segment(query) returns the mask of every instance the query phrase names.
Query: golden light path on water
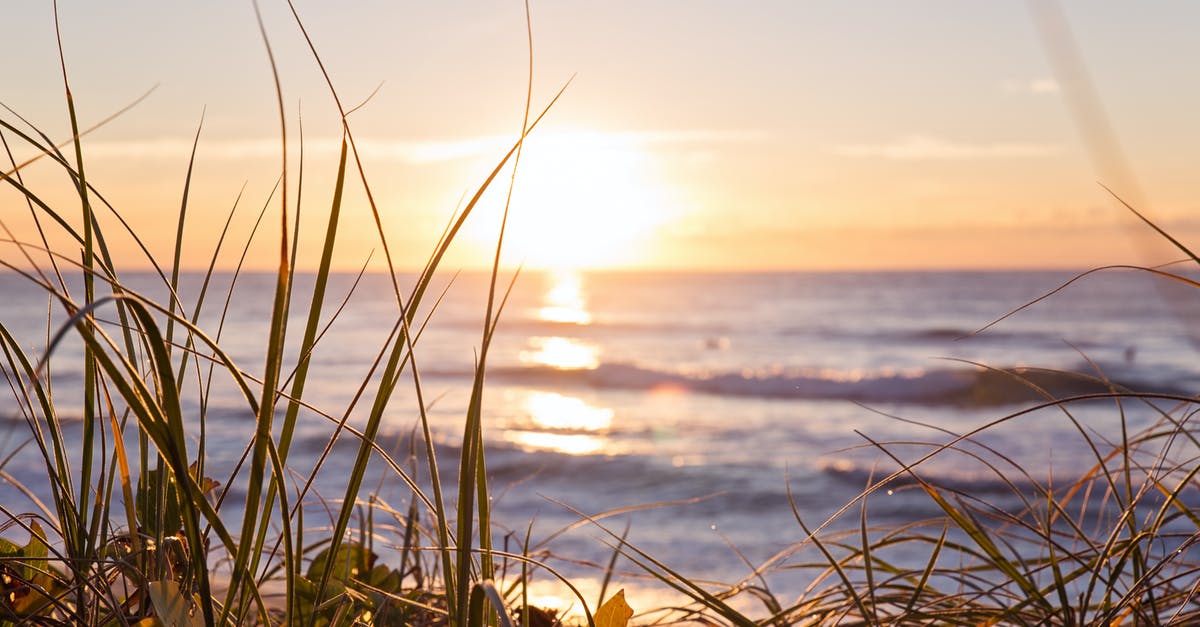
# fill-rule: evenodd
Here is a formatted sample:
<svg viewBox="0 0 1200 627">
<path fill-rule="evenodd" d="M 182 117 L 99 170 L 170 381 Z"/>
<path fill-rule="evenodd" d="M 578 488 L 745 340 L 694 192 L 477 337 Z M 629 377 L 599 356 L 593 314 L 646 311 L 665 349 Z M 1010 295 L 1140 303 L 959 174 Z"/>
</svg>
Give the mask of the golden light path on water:
<svg viewBox="0 0 1200 627">
<path fill-rule="evenodd" d="M 506 433 L 506 439 L 523 447 L 535 450 L 546 450 L 575 455 L 589 454 L 603 450 L 606 445 L 603 435 L 611 426 L 614 415 L 613 409 L 595 407 L 578 398 L 552 392 L 532 392 L 525 401 L 524 406 L 532 426 L 541 430 L 536 431 L 514 430 Z M 581 431 L 592 433 L 577 433 Z"/>
<path fill-rule="evenodd" d="M 526 405 L 532 420 L 536 426 L 546 429 L 580 431 L 604 431 L 611 427 L 614 414 L 612 409 L 592 407 L 581 399 L 556 393 L 537 392 L 530 395 Z"/>
<path fill-rule="evenodd" d="M 597 347 L 574 339 L 557 336 L 535 337 L 530 339 L 531 349 L 521 352 L 520 359 L 522 363 L 535 366 L 548 366 L 553 368 L 565 370 L 594 369 L 599 365 L 599 357 Z"/>
<path fill-rule="evenodd" d="M 592 318 L 587 309 L 586 299 L 582 287 L 582 281 L 577 273 L 566 271 L 555 271 L 548 275 L 552 281 L 551 287 L 544 296 L 544 305 L 538 312 L 539 318 L 545 321 L 583 325 L 591 324 Z"/>
<path fill-rule="evenodd" d="M 546 274 L 550 284 L 543 296 L 541 305 L 537 312 L 538 318 L 546 322 L 585 326 L 591 323 L 592 317 L 587 307 L 587 302 L 580 275 L 571 271 L 555 271 Z M 558 369 L 595 369 L 599 364 L 599 352 L 597 347 L 574 338 L 562 336 L 538 336 L 530 339 L 530 348 L 520 354 L 521 363 L 532 366 L 547 366 Z"/>
<path fill-rule="evenodd" d="M 564 434 L 540 432 L 518 431 L 512 431 L 505 435 L 507 440 L 524 448 L 533 450 L 550 451 L 572 455 L 584 455 L 599 452 L 605 448 L 604 440 L 594 436 L 579 434 Z"/>
<path fill-rule="evenodd" d="M 611 427 L 614 416 L 613 409 L 592 406 L 582 399 L 551 391 L 537 390 L 529 393 L 523 404 L 531 430 L 509 430 L 506 439 L 525 448 L 552 451 L 575 455 L 590 454 L 606 449 L 604 434 Z M 540 336 L 529 339 L 530 348 L 520 354 L 520 360 L 528 366 L 570 370 L 593 369 L 599 365 L 599 352 L 597 347 L 574 338 L 559 336 Z M 572 272 L 557 272 L 547 275 L 552 282 L 543 297 L 542 307 L 538 311 L 538 317 L 547 322 L 581 325 L 589 324 L 591 320 L 580 276 Z"/>
</svg>

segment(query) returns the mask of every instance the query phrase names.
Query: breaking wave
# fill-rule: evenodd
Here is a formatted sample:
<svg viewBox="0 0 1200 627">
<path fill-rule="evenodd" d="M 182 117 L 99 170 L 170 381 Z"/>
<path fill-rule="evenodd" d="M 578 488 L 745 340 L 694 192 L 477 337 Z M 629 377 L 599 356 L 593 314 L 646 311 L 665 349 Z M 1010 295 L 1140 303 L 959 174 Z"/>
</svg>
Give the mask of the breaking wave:
<svg viewBox="0 0 1200 627">
<path fill-rule="evenodd" d="M 601 389 L 672 390 L 740 397 L 815 400 L 845 400 L 872 403 L 888 402 L 932 405 L 993 406 L 1025 403 L 1090 394 L 1104 394 L 1114 389 L 1180 395 L 1192 394 L 1180 388 L 1131 380 L 1107 383 L 1093 377 L 1062 371 L 1019 367 L 1002 369 L 962 368 L 862 371 L 843 371 L 812 369 L 691 373 L 678 373 L 626 364 L 609 363 L 590 369 L 562 369 L 542 366 L 501 368 L 489 371 L 489 378 L 503 382 L 532 385 L 577 385 Z"/>
</svg>

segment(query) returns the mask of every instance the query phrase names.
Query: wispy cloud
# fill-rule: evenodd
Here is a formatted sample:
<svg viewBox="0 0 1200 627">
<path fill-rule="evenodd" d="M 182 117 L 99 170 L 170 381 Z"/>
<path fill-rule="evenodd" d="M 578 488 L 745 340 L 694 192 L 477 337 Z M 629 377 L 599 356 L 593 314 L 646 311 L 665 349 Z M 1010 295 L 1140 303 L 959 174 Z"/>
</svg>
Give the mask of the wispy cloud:
<svg viewBox="0 0 1200 627">
<path fill-rule="evenodd" d="M 1055 144 L 1012 142 L 980 143 L 961 143 L 930 136 L 913 134 L 901 137 L 889 142 L 874 144 L 845 144 L 833 147 L 833 152 L 842 156 L 860 158 L 879 158 L 893 160 L 959 160 L 1025 158 L 1038 158 L 1052 156 L 1061 152 L 1062 147 Z"/>
<path fill-rule="evenodd" d="M 1000 88 L 1003 92 L 1013 94 L 1023 94 L 1040 95 L 1055 94 L 1060 91 L 1060 87 L 1056 80 L 1049 78 L 1036 78 L 1027 80 L 1007 79 L 1000 82 Z"/>
<path fill-rule="evenodd" d="M 531 149 L 539 144 L 556 146 L 567 145 L 582 146 L 586 149 L 620 149 L 753 141 L 762 138 L 763 134 L 752 131 L 664 130 L 660 131 L 560 131 L 533 135 L 529 141 Z M 382 159 L 417 165 L 438 163 L 501 154 L 512 146 L 515 137 L 495 135 L 466 138 L 425 140 L 390 139 L 362 139 L 356 143 L 363 156 L 370 159 Z M 88 142 L 86 148 L 89 155 L 94 157 L 148 159 L 171 158 L 186 158 L 191 149 L 191 142 L 183 138 L 157 138 L 136 140 L 113 140 Z M 227 160 L 249 160 L 270 158 L 279 155 L 280 140 L 272 138 L 226 139 L 202 139 L 198 151 L 200 157 Z M 340 138 L 310 138 L 305 140 L 305 149 L 310 153 L 336 153 L 340 145 Z"/>
</svg>

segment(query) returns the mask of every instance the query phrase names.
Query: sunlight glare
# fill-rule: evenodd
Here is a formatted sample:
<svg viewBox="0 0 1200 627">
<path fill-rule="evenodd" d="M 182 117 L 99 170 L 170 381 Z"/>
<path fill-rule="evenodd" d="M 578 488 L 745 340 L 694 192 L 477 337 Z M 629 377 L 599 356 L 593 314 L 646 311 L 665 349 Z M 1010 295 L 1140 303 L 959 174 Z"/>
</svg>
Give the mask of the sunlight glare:
<svg viewBox="0 0 1200 627">
<path fill-rule="evenodd" d="M 504 242 L 504 262 L 538 269 L 563 268 L 630 267 L 653 256 L 657 230 L 678 216 L 673 190 L 654 173 L 658 162 L 639 139 L 620 134 L 580 131 L 534 134 L 527 140 L 520 160 Z M 482 243 L 495 242 L 494 224 L 473 232 L 473 237 Z M 504 196 L 498 193 L 491 201 L 496 203 Z"/>
</svg>

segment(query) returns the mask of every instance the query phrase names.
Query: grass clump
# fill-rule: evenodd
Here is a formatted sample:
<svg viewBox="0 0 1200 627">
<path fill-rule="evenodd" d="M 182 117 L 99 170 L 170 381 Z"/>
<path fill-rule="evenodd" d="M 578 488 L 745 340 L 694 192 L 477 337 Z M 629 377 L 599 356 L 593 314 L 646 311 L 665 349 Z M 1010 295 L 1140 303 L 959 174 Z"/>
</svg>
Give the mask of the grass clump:
<svg viewBox="0 0 1200 627">
<path fill-rule="evenodd" d="M 283 92 L 276 79 L 281 143 L 278 192 L 258 217 L 274 215 L 278 253 L 261 364 L 236 361 L 220 339 L 226 317 L 206 328 L 200 313 L 212 304 L 217 262 L 231 241 L 232 210 L 197 291 L 182 290 L 181 250 L 188 235 L 189 189 L 201 133 L 198 129 L 180 205 L 172 262 L 164 266 L 150 254 L 140 235 L 86 174 L 88 132 L 79 127 L 64 58 L 63 77 L 71 137 L 58 142 L 15 113 L 0 119 L 0 135 L 10 159 L 0 178 L 28 206 L 41 238 L 37 243 L 8 238 L 5 245 L 20 256 L 0 263 L 38 287 L 65 322 L 47 313 L 45 350 L 31 353 L 12 329 L 0 321 L 0 366 L 31 436 L 29 443 L 46 469 L 48 504 L 27 490 L 40 511 L 27 514 L 3 509 L 0 548 L 0 623 L 120 625 L 125 624 L 414 624 L 497 625 L 530 611 L 522 602 L 522 575 L 498 585 L 507 567 L 529 559 L 495 550 L 492 541 L 480 416 L 487 350 L 504 300 L 494 266 L 455 488 L 444 483 L 430 430 L 415 349 L 428 314 L 434 274 L 465 221 L 505 167 L 515 167 L 524 138 L 542 119 L 527 112 L 520 135 L 437 241 L 413 285 L 401 288 L 370 185 L 358 157 L 352 126 L 328 75 L 329 92 L 341 113 L 342 138 L 327 219 L 318 250 L 299 250 L 302 205 L 287 157 L 291 143 Z M 328 284 L 347 188 L 358 183 L 364 192 L 392 278 L 396 307 L 389 334 L 349 404 L 336 414 L 324 413 L 305 400 L 311 357 L 336 317 Z M 233 469 L 208 466 L 209 398 L 220 385 L 234 391 L 253 426 L 246 449 Z M 420 423 L 421 467 L 403 464 L 376 443 L 386 409 L 402 387 L 412 387 Z M 330 426 L 325 453 L 307 475 L 296 476 L 289 460 L 301 411 L 324 416 Z M 116 233 L 134 239 L 160 281 L 158 298 L 127 283 L 107 244 Z M 336 501 L 315 494 L 313 483 L 334 445 L 351 441 L 354 462 Z M 393 509 L 363 488 L 368 468 L 381 465 L 411 490 L 407 506 Z M 74 208 L 51 203 L 53 191 L 28 185 L 25 176 L 33 167 L 55 169 L 72 183 Z M 378 517 L 400 537 L 397 563 L 384 564 L 372 547 Z M 325 507 L 330 521 L 327 532 L 306 532 L 305 505 Z M 56 386 L 57 363 L 80 358 L 82 381 Z M 311 284 L 296 279 L 296 261 L 320 258 Z M 320 58 L 294 10 L 296 26 L 320 66 Z M 79 416 L 65 415 L 64 399 L 79 403 Z M 10 144 L 35 156 L 19 163 Z M 240 265 L 224 298 L 227 313 Z M 261 31 L 273 69 L 274 56 L 265 29 Z M 62 347 L 79 343 L 78 356 Z M 50 247 L 62 236 L 69 245 Z"/>
</svg>

